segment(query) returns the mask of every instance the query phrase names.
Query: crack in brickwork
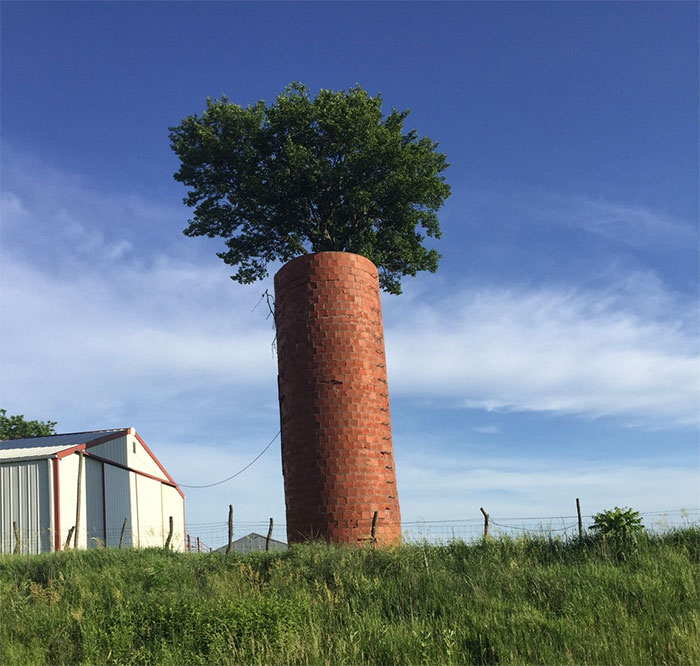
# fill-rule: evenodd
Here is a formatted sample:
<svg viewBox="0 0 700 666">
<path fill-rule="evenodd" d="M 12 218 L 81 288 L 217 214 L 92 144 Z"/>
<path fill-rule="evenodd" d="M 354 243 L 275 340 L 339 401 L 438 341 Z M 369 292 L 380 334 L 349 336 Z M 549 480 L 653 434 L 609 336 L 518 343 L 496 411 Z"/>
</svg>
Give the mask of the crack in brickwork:
<svg viewBox="0 0 700 666">
<path fill-rule="evenodd" d="M 275 276 L 275 312 L 278 358 L 283 468 L 289 544 L 319 537 L 337 543 L 365 543 L 369 539 L 373 514 L 378 511 L 377 543 L 394 543 L 401 538 L 400 515 L 394 467 L 379 285 L 376 266 L 364 257 L 348 253 L 323 252 L 299 257 L 286 264 Z"/>
</svg>

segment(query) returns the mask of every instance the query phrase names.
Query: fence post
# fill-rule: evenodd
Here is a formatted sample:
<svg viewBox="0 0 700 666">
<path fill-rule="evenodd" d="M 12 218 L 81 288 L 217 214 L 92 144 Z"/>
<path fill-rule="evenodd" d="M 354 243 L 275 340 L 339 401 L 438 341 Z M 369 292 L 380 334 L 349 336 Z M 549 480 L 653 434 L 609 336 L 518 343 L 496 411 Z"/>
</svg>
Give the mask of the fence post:
<svg viewBox="0 0 700 666">
<path fill-rule="evenodd" d="M 122 525 L 120 538 L 119 543 L 119 549 L 121 550 L 123 546 L 124 539 L 126 526 L 127 524 L 127 518 L 125 518 Z"/>
<path fill-rule="evenodd" d="M 187 552 L 191 552 L 191 537 L 188 533 L 186 536 L 186 550 Z"/>
<path fill-rule="evenodd" d="M 80 526 L 80 518 L 82 483 L 82 473 L 83 469 L 84 451 L 79 451 L 79 461 L 78 472 L 77 487 L 76 516 L 74 538 L 74 549 L 78 549 L 78 541 Z"/>
<path fill-rule="evenodd" d="M 377 543 L 376 542 L 376 532 L 378 516 L 378 511 L 375 511 L 373 515 L 371 530 L 370 542 L 373 544 Z"/>
<path fill-rule="evenodd" d="M 198 553 L 201 552 L 201 547 L 200 538 L 198 535 L 196 539 L 197 551 Z"/>
<path fill-rule="evenodd" d="M 13 554 L 19 554 L 21 545 L 20 533 L 17 525 L 16 521 L 13 521 L 13 529 L 15 541 L 15 545 L 13 550 Z"/>
<path fill-rule="evenodd" d="M 583 534 L 582 521 L 580 503 L 579 498 L 576 498 L 576 504 L 578 520 L 578 528 L 579 538 L 582 538 Z"/>
<path fill-rule="evenodd" d="M 227 556 L 230 552 L 232 547 L 233 533 L 233 508 L 232 504 L 229 505 L 228 524 L 228 540 L 227 547 L 225 553 Z"/>
<path fill-rule="evenodd" d="M 63 549 L 66 550 L 70 549 L 70 545 L 71 539 L 73 536 L 75 530 L 75 526 L 72 526 L 69 530 Z"/>
<path fill-rule="evenodd" d="M 169 531 L 168 536 L 166 540 L 164 548 L 167 552 L 169 549 L 170 551 L 173 532 L 173 516 L 169 516 Z"/>
<path fill-rule="evenodd" d="M 267 535 L 266 539 L 265 548 L 266 551 L 269 551 L 270 542 L 272 537 L 273 529 L 273 519 L 274 518 L 270 517 L 269 522 L 269 526 Z"/>
<path fill-rule="evenodd" d="M 484 517 L 484 537 L 485 539 L 488 535 L 489 515 L 484 510 L 481 506 L 480 510 Z"/>
</svg>

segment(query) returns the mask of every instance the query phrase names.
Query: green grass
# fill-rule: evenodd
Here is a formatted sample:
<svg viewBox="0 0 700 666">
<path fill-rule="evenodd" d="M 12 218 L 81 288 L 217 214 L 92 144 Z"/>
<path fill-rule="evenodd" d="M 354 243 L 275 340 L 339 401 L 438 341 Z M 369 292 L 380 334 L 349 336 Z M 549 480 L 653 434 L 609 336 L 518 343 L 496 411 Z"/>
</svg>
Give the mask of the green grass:
<svg viewBox="0 0 700 666">
<path fill-rule="evenodd" d="M 700 528 L 693 527 L 622 544 L 585 539 L 566 542 L 547 538 L 505 539 L 476 544 L 414 545 L 390 549 L 331 547 L 319 544 L 295 547 L 286 552 L 229 556 L 167 553 L 155 550 L 69 552 L 39 556 L 0 556 L 0 664 L 513 664 L 700 664 Z"/>
</svg>

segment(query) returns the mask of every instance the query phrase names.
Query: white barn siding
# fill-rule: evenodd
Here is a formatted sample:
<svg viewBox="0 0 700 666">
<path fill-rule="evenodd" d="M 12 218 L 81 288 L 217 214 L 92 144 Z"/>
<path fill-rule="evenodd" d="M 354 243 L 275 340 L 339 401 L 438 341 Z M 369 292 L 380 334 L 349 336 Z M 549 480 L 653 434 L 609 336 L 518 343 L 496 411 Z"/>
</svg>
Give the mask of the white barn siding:
<svg viewBox="0 0 700 666">
<path fill-rule="evenodd" d="M 12 522 L 16 522 L 20 535 L 21 553 L 36 553 L 51 550 L 52 538 L 51 495 L 52 487 L 48 460 L 27 460 L 13 463 L 3 463 L 0 467 L 0 553 L 12 553 L 16 543 Z"/>
<path fill-rule="evenodd" d="M 171 543 L 173 550 L 178 551 L 184 551 L 185 545 L 184 503 L 184 501 L 182 497 L 174 487 L 163 484 L 161 484 L 162 494 L 162 508 L 164 529 L 167 539 L 167 533 L 169 529 L 169 517 L 173 515 L 173 535 Z"/>
<path fill-rule="evenodd" d="M 164 545 L 161 492 L 161 483 L 157 481 L 141 475 L 135 475 L 138 499 L 139 543 L 141 547 L 159 547 Z"/>
<path fill-rule="evenodd" d="M 62 549 L 71 527 L 75 526 L 76 518 L 77 490 L 77 482 L 79 463 L 79 454 L 71 454 L 59 460 L 59 482 L 60 498 L 59 502 L 60 520 L 60 541 Z M 77 547 L 83 549 L 87 547 L 86 522 L 86 508 L 85 467 L 84 463 L 83 468 L 81 490 L 81 506 L 80 511 L 81 521 L 80 532 L 78 536 Z M 71 549 L 75 541 L 75 533 L 71 539 Z"/>
<path fill-rule="evenodd" d="M 126 448 L 128 464 L 130 468 L 140 471 L 163 480 L 167 480 L 167 477 L 155 461 L 134 434 L 129 436 Z"/>
<path fill-rule="evenodd" d="M 140 525 L 138 508 L 139 504 L 138 487 L 138 475 L 130 471 L 129 476 L 129 493 L 131 505 L 131 515 L 130 522 L 133 526 L 132 532 L 133 536 L 133 545 L 136 547 L 141 547 L 140 538 Z"/>
</svg>

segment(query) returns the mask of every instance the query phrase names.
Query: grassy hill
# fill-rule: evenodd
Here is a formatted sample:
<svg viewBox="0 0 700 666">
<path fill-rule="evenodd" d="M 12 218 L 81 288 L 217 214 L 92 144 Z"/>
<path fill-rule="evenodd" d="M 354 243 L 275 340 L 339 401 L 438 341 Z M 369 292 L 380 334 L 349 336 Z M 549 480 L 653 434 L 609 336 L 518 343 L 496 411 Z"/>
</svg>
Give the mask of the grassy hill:
<svg viewBox="0 0 700 666">
<path fill-rule="evenodd" d="M 295 547 L 284 553 L 239 555 L 174 554 L 155 550 L 69 552 L 39 556 L 0 556 L 0 664 L 13 664 L 575 664 L 700 664 L 700 528 L 690 528 L 655 536 L 642 536 L 636 544 L 603 543 L 588 539 L 565 542 L 544 538 L 490 541 L 469 545 L 458 541 L 445 546 L 414 545 L 391 549 L 332 547 L 316 544 Z"/>
</svg>

